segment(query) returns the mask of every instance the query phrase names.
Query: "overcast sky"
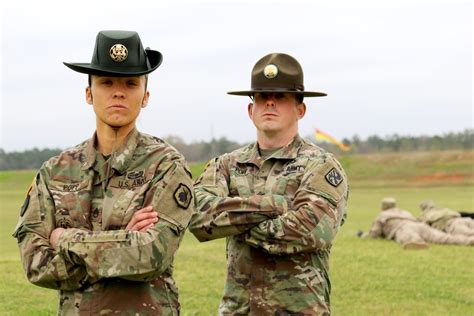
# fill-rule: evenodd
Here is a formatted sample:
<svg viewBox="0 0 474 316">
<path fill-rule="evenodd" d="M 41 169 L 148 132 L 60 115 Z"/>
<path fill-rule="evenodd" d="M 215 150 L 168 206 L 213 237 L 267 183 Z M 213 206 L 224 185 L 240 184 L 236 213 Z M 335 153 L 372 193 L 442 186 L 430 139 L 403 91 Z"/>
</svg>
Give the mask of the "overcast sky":
<svg viewBox="0 0 474 316">
<path fill-rule="evenodd" d="M 83 1 L 35 1 L 1 5 L 1 111 L 0 148 L 10 151 L 33 148 L 70 147 L 90 137 L 95 129 L 95 117 L 91 107 L 86 104 L 84 94 L 88 76 L 69 70 L 62 62 L 90 62 L 97 31 L 109 29 L 135 30 L 139 33 L 144 45 L 160 51 L 164 57 L 162 65 L 150 75 L 149 89 L 151 93 L 149 106 L 143 110 L 138 121 L 138 130 L 157 136 L 177 135 L 190 142 L 223 137 L 243 143 L 255 139 L 255 130 L 247 115 L 248 98 L 226 95 L 227 91 L 248 89 L 250 85 L 250 72 L 256 61 L 269 52 L 284 52 L 293 55 L 304 66 L 306 90 L 327 92 L 327 98 L 305 98 L 308 110 L 300 125 L 300 135 L 310 135 L 316 127 L 339 138 L 374 135 L 433 135 L 473 128 L 472 83 L 472 1 L 403 0 L 369 1 L 195 1 Z"/>
</svg>

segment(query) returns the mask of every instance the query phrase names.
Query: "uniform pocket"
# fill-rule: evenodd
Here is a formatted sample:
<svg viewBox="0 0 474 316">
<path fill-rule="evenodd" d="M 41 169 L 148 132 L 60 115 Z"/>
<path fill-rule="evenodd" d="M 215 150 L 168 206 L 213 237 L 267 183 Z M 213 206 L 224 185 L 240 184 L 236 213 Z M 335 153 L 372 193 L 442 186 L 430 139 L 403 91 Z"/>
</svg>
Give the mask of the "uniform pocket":
<svg viewBox="0 0 474 316">
<path fill-rule="evenodd" d="M 135 187 L 132 189 L 112 187 L 110 196 L 104 198 L 102 219 L 103 219 L 102 227 L 106 230 L 117 229 L 123 229 L 129 223 L 135 212 L 144 207 L 144 194 L 149 188 L 151 182 L 148 180 L 140 186 Z"/>
<path fill-rule="evenodd" d="M 56 181 L 50 181 L 48 184 L 48 188 L 54 201 L 55 209 L 55 217 L 56 227 L 71 228 L 91 228 L 88 219 L 91 199 L 90 194 L 89 181 L 68 183 Z"/>
<path fill-rule="evenodd" d="M 251 175 L 244 175 L 240 176 L 235 176 L 230 178 L 229 192 L 231 196 L 233 196 L 248 197 L 252 195 L 251 182 Z"/>
</svg>

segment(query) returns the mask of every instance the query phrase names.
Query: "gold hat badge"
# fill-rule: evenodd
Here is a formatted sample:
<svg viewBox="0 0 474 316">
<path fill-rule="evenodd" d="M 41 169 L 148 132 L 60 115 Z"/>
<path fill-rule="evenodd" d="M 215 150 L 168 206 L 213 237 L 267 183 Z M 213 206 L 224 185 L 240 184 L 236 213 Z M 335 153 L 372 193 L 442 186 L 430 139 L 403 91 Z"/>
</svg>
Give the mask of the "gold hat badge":
<svg viewBox="0 0 474 316">
<path fill-rule="evenodd" d="M 278 68 L 276 65 L 272 64 L 268 64 L 264 69 L 264 74 L 266 78 L 270 79 L 275 78 L 278 74 Z"/>
<path fill-rule="evenodd" d="M 126 60 L 128 56 L 128 51 L 126 47 L 124 45 L 120 44 L 114 44 L 110 49 L 109 54 L 110 52 L 110 57 L 116 62 L 122 62 Z"/>
</svg>

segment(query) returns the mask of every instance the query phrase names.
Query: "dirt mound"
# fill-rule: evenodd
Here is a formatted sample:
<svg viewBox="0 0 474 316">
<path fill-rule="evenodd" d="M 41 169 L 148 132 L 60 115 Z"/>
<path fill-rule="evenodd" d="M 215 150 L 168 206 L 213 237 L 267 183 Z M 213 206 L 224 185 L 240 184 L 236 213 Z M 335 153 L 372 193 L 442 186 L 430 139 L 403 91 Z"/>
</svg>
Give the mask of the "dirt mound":
<svg viewBox="0 0 474 316">
<path fill-rule="evenodd" d="M 448 183 L 457 184 L 465 182 L 470 178 L 474 177 L 473 176 L 472 174 L 454 173 L 450 174 L 443 172 L 436 172 L 436 173 L 429 175 L 416 176 L 412 178 L 412 181 L 420 184 L 437 183 Z"/>
</svg>

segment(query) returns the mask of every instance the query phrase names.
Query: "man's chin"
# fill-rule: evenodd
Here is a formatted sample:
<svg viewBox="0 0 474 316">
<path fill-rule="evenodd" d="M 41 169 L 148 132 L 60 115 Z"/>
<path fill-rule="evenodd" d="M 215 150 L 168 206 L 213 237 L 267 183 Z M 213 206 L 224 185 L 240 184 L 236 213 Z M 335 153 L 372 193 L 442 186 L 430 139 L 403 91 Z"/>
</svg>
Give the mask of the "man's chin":
<svg viewBox="0 0 474 316">
<path fill-rule="evenodd" d="M 281 128 L 272 124 L 263 124 L 265 125 L 261 126 L 260 130 L 265 133 L 275 133 L 281 130 Z"/>
</svg>

